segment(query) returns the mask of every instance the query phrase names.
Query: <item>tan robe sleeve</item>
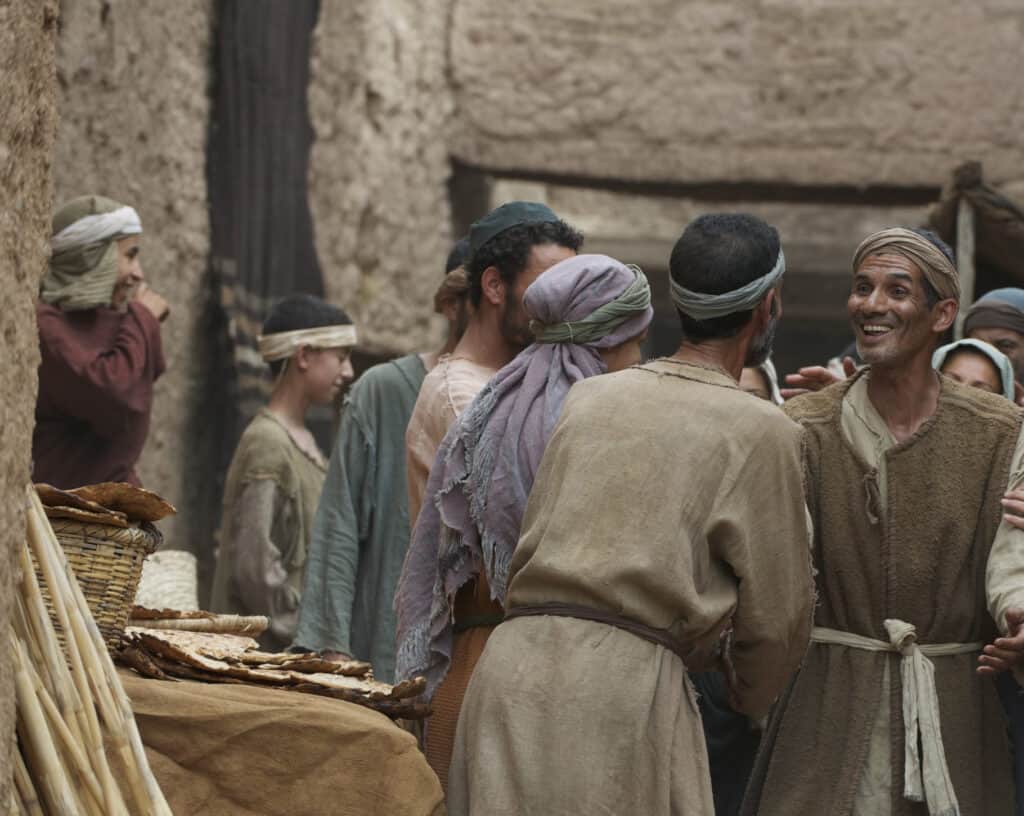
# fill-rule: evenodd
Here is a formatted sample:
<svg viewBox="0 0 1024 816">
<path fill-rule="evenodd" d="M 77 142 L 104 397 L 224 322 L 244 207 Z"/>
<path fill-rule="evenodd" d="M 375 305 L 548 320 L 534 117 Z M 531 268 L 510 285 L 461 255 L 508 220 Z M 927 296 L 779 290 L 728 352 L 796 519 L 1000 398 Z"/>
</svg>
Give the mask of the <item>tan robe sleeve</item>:
<svg viewBox="0 0 1024 816">
<path fill-rule="evenodd" d="M 989 611 L 1001 631 L 1005 634 L 1006 630 L 1005 612 L 1014 607 L 1024 608 L 1024 532 L 1003 521 L 998 528 L 990 551 L 986 572 L 986 591 Z M 1013 455 L 1008 488 L 1024 487 L 1024 429 L 1022 429 Z M 1013 670 L 1018 683 L 1024 684 L 1024 667 Z"/>
<path fill-rule="evenodd" d="M 713 551 L 729 565 L 738 580 L 738 600 L 733 619 L 733 643 L 732 660 L 737 676 L 737 697 L 742 712 L 755 719 L 763 717 L 782 691 L 806 653 L 812 622 L 814 597 L 809 522 L 803 492 L 800 455 L 796 432 L 785 437 L 766 434 L 746 461 L 722 504 L 724 514 L 713 527 L 711 541 Z"/>
</svg>

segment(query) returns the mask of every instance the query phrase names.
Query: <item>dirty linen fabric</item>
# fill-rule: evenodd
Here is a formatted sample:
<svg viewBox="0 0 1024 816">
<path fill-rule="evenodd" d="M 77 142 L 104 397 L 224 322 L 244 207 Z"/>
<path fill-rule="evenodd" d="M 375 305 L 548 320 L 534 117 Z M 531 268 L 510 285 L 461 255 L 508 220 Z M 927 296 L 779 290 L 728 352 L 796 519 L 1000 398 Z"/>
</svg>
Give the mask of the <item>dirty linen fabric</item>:
<svg viewBox="0 0 1024 816">
<path fill-rule="evenodd" d="M 408 484 L 408 504 L 410 521 L 414 527 L 418 518 L 430 471 L 438 449 L 450 425 L 473 400 L 491 378 L 497 373 L 497 369 L 479 365 L 464 358 L 452 355 L 442 355 L 437 364 L 425 377 L 406 431 L 406 472 Z"/>
<path fill-rule="evenodd" d="M 644 333 L 653 315 L 648 282 L 640 270 L 603 255 L 577 255 L 564 260 L 533 282 L 523 294 L 523 308 L 538 339 L 501 368 L 448 430 L 440 446 L 429 477 L 422 506 L 396 602 L 398 617 L 398 653 L 401 679 L 424 675 L 431 694 L 452 665 L 453 630 L 465 622 L 452 609 L 458 592 L 483 574 L 496 604 L 504 603 L 510 561 L 519 537 L 523 513 L 541 457 L 560 414 L 564 400 L 574 382 L 608 371 L 600 354 Z M 565 339 L 544 340 L 549 333 Z"/>
<path fill-rule="evenodd" d="M 214 612 L 269 616 L 271 625 L 259 640 L 265 649 L 285 649 L 294 638 L 310 533 L 327 469 L 321 453 L 302 448 L 269 409 L 262 408 L 243 433 L 228 471 L 211 607 Z"/>
<path fill-rule="evenodd" d="M 165 369 L 160 324 L 150 311 L 137 303 L 130 303 L 124 312 L 105 307 L 67 313 L 57 306 L 39 303 L 36 312 L 40 343 L 39 389 L 32 448 L 34 481 L 69 488 L 106 481 L 140 483 L 135 468 L 148 436 L 154 384 Z"/>
<path fill-rule="evenodd" d="M 355 382 L 348 395 L 313 526 L 295 644 L 309 650 L 342 652 L 372 663 L 377 679 L 393 683 L 395 646 L 394 592 L 409 543 L 410 529 L 406 475 L 405 432 L 427 369 L 419 355 L 413 354 L 371 367 Z"/>
<path fill-rule="evenodd" d="M 713 813 L 712 792 L 701 720 L 686 670 L 709 671 L 720 633 L 733 620 L 739 704 L 745 715 L 763 717 L 805 654 L 810 628 L 813 596 L 800 463 L 800 432 L 776 407 L 743 392 L 725 372 L 663 360 L 574 384 L 542 461 L 524 517 L 523 532 L 513 559 L 507 609 L 558 601 L 605 611 L 669 632 L 693 651 L 685 664 L 674 653 L 623 630 L 599 622 L 548 616 L 518 618 L 502 623 L 492 635 L 466 692 L 449 779 L 448 812 L 457 816 L 636 814 L 655 816 Z"/>
<path fill-rule="evenodd" d="M 816 644 L 767 733 L 743 813 L 800 816 L 825 811 L 841 816 L 924 816 L 927 807 L 903 799 L 903 732 L 899 654 L 877 654 Z M 880 524 L 866 523 L 878 541 L 865 541 L 863 554 L 856 555 L 861 576 L 878 576 L 884 568 L 893 587 L 902 586 L 920 555 L 906 551 L 902 560 L 891 561 L 884 526 L 905 515 L 890 505 L 892 465 L 937 434 L 946 435 L 945 446 L 950 451 L 965 442 L 950 435 L 948 423 L 986 427 L 987 443 L 1001 448 L 1003 453 L 983 454 L 973 464 L 988 474 L 982 478 L 966 477 L 987 487 L 990 507 L 968 511 L 984 537 L 990 529 L 991 548 L 979 562 L 972 554 L 963 565 L 963 574 L 983 579 L 985 587 L 944 591 L 964 597 L 973 591 L 1001 622 L 1006 608 L 1024 603 L 1024 562 L 1021 533 L 1001 522 L 998 501 L 1009 470 L 1019 475 L 1024 449 L 1014 406 L 1006 401 L 941 377 L 940 409 L 910 440 L 898 446 L 867 394 L 869 368 L 850 383 L 823 391 L 810 411 L 800 399 L 786 407 L 810 414 L 801 420 L 827 434 L 827 424 L 838 408 L 840 448 L 867 475 L 849 486 L 851 513 L 880 518 Z M 933 658 L 944 746 L 961 814 L 1010 814 L 1012 806 L 1011 772 L 1006 754 L 1005 725 L 991 680 L 974 675 L 976 655 Z M 985 636 L 929 634 L 930 628 L 955 624 L 917 620 L 904 607 L 906 600 L 879 586 L 884 598 L 876 601 L 861 592 L 838 548 L 851 544 L 825 538 L 825 529 L 858 529 L 859 518 L 841 526 L 822 515 L 823 495 L 809 464 L 809 498 L 816 530 L 825 527 L 815 544 L 822 598 L 818 624 L 863 633 L 857 623 L 866 614 L 851 607 L 855 602 L 869 610 L 879 604 L 877 627 L 864 624 L 868 637 L 885 637 L 881 619 L 893 616 L 918 625 L 919 643 L 987 640 L 996 632 L 992 621 L 978 623 Z M 964 452 L 949 455 L 949 464 L 933 458 L 929 467 L 956 480 L 966 467 Z M 925 558 L 943 569 L 931 567 L 930 587 L 946 586 L 945 561 L 929 554 Z M 824 768 L 811 783 L 795 784 L 792 772 L 793 766 Z M 851 701 L 865 692 L 863 681 L 856 689 L 849 679 L 851 670 L 867 680 L 868 698 L 860 705 Z M 842 773 L 832 776 L 826 768 L 830 757 L 844 756 Z M 835 706 L 857 709 L 854 726 L 835 713 Z M 964 613 L 935 598 L 931 605 L 954 618 Z M 799 730 L 810 718 L 821 724 L 812 737 Z M 943 490 L 942 482 L 922 478 L 934 496 Z M 948 543 L 957 538 L 957 527 L 946 524 Z M 837 699 L 818 690 L 822 683 L 836 690 Z M 987 778 L 977 786 L 979 756 Z M 839 468 L 839 457 L 819 455 Z M 883 559 L 867 558 L 867 553 L 882 553 Z M 812 754 L 819 759 L 810 767 L 806 763 Z M 934 511 L 917 508 L 912 516 Z M 941 413 L 944 426 L 935 428 Z M 839 601 L 849 598 L 848 610 Z M 960 505 L 951 513 L 963 515 Z"/>
<path fill-rule="evenodd" d="M 182 816 L 330 816 L 444 816 L 441 788 L 418 750 L 414 738 L 383 715 L 352 703 L 296 692 L 245 685 L 163 681 L 143 678 L 122 668 L 118 675 L 129 697 L 151 768 L 173 812 Z"/>
<path fill-rule="evenodd" d="M 450 426 L 498 371 L 453 355 L 444 355 L 424 379 L 406 434 L 408 488 L 411 518 L 418 518 L 429 475 L 438 449 Z M 457 720 L 465 687 L 486 641 L 490 626 L 467 629 L 457 637 L 456 648 L 459 652 L 465 670 L 449 677 L 432 695 L 433 714 L 425 726 L 425 751 L 428 761 L 444 786 L 446 782 Z M 482 607 L 475 610 L 491 616 L 502 614 L 502 608 L 485 597 Z M 476 598 L 480 595 L 475 585 L 468 588 Z M 410 568 L 407 557 L 402 573 Z"/>
</svg>

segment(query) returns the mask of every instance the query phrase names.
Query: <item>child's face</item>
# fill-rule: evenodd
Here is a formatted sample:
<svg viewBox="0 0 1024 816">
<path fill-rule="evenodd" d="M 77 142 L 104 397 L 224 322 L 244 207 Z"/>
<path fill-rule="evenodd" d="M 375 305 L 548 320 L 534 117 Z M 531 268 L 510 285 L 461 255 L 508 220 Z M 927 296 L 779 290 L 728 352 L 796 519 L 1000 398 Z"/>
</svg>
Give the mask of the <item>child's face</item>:
<svg viewBox="0 0 1024 816">
<path fill-rule="evenodd" d="M 331 404 L 342 387 L 355 377 L 350 360 L 350 349 L 346 348 L 308 350 L 306 359 L 305 378 L 311 403 L 320 404 Z"/>
</svg>

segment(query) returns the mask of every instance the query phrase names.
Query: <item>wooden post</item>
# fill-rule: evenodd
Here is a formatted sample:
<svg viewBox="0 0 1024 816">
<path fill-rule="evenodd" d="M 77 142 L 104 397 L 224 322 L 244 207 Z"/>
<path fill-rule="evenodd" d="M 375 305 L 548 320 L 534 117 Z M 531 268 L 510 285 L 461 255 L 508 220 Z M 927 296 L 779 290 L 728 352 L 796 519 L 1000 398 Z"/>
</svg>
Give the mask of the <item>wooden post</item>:
<svg viewBox="0 0 1024 816">
<path fill-rule="evenodd" d="M 975 260 L 975 228 L 973 207 L 965 196 L 961 195 L 958 202 L 957 223 L 956 258 L 961 286 L 961 297 L 960 308 L 956 321 L 955 337 L 959 338 L 963 336 L 963 325 L 967 312 L 975 298 L 975 283 L 976 279 Z"/>
</svg>

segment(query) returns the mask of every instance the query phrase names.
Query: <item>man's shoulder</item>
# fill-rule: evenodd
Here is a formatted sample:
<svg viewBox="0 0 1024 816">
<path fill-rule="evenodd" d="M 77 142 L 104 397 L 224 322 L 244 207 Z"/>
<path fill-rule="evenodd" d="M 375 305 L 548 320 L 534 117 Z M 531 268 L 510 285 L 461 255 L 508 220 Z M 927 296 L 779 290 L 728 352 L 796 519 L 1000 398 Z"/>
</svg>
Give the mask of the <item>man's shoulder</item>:
<svg viewBox="0 0 1024 816">
<path fill-rule="evenodd" d="M 351 387 L 349 401 L 354 402 L 379 397 L 392 395 L 396 389 L 408 391 L 414 399 L 419 392 L 427 374 L 419 355 L 413 354 L 396 359 L 376 364 L 364 371 Z"/>
<path fill-rule="evenodd" d="M 811 392 L 792 398 L 784 404 L 783 411 L 790 419 L 802 425 L 815 424 L 832 420 L 836 415 L 840 405 L 850 386 L 849 381 L 844 381 L 829 386 L 817 392 Z"/>
</svg>

